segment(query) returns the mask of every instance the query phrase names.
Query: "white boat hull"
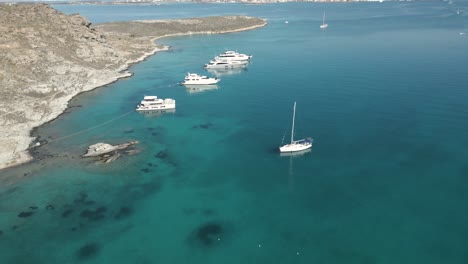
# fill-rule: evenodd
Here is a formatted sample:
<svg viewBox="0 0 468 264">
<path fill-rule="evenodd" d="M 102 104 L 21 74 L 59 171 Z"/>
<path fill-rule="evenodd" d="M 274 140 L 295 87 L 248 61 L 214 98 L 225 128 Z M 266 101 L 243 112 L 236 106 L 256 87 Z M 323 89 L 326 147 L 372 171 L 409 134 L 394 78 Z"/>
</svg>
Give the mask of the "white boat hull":
<svg viewBox="0 0 468 264">
<path fill-rule="evenodd" d="M 141 106 L 141 105 L 137 107 L 136 111 L 150 111 L 161 110 L 174 109 L 176 108 L 175 104 L 165 104 L 167 105 L 155 106 Z"/>
<path fill-rule="evenodd" d="M 221 80 L 217 78 L 208 78 L 210 79 L 193 80 L 185 81 L 180 84 L 184 85 L 211 85 L 216 84 Z"/>
<path fill-rule="evenodd" d="M 305 139 L 292 142 L 294 143 L 284 145 L 279 148 L 280 152 L 283 153 L 287 153 L 303 151 L 308 149 L 312 147 L 312 139 L 308 138 L 309 139 Z"/>
<path fill-rule="evenodd" d="M 246 64 L 238 63 L 240 64 L 226 64 L 212 65 L 206 64 L 204 67 L 204 68 L 209 69 L 226 69 L 241 68 L 246 66 Z"/>
<path fill-rule="evenodd" d="M 250 60 L 252 56 L 247 56 L 247 55 L 245 56 L 228 57 L 218 56 L 216 56 L 215 59 L 218 60 L 236 61 L 248 61 Z"/>
<path fill-rule="evenodd" d="M 159 99 L 155 96 L 146 96 L 144 100 L 143 99 L 139 105 L 137 105 L 136 111 L 151 111 L 160 110 L 175 109 L 176 107 L 176 101 L 172 99 L 169 98 L 165 99 Z"/>
</svg>

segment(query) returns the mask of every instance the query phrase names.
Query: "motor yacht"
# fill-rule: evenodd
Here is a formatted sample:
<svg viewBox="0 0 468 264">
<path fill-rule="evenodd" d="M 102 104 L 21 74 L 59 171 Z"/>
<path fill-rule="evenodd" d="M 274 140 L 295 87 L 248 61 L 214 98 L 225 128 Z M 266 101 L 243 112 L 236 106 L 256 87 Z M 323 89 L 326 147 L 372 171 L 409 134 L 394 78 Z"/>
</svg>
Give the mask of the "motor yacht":
<svg viewBox="0 0 468 264">
<path fill-rule="evenodd" d="M 164 99 L 159 98 L 156 96 L 144 96 L 144 98 L 137 107 L 136 111 L 147 111 L 158 110 L 171 109 L 175 109 L 176 105 L 176 104 L 175 100 L 170 98 Z"/>
<path fill-rule="evenodd" d="M 236 68 L 243 67 L 249 62 L 247 61 L 240 61 L 230 60 L 226 60 L 222 59 L 224 60 L 212 60 L 208 63 L 203 66 L 204 68 L 209 69 L 217 69 Z"/>
<path fill-rule="evenodd" d="M 220 80 L 221 79 L 215 78 L 210 78 L 206 76 L 199 75 L 195 73 L 187 73 L 183 82 L 179 83 L 182 85 L 210 85 L 218 83 Z"/>
<path fill-rule="evenodd" d="M 222 53 L 215 57 L 215 60 L 223 60 L 242 61 L 247 61 L 251 59 L 252 57 L 252 55 L 248 55 L 239 53 L 235 51 L 226 51 Z"/>
</svg>

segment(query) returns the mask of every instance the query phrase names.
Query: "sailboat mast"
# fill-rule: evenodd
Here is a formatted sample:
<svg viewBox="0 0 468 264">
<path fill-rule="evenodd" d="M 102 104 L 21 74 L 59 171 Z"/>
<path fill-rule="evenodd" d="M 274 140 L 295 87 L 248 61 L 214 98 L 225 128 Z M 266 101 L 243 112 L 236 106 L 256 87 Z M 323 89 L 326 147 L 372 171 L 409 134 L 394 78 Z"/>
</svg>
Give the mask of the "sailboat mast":
<svg viewBox="0 0 468 264">
<path fill-rule="evenodd" d="M 293 115 L 292 127 L 291 136 L 291 145 L 293 142 L 294 132 L 295 116 L 296 106 L 296 102 L 294 102 Z"/>
<path fill-rule="evenodd" d="M 321 24 L 326 24 L 324 23 L 325 19 L 325 13 L 324 11 L 323 18 L 323 23 Z"/>
</svg>

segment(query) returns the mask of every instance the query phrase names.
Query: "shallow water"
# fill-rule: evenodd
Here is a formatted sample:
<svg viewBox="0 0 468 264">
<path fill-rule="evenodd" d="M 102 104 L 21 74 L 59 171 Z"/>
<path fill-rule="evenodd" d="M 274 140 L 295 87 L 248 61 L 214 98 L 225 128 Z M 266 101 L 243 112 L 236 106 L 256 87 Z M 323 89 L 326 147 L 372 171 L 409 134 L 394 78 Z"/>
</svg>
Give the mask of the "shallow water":
<svg viewBox="0 0 468 264">
<path fill-rule="evenodd" d="M 40 138 L 53 141 L 40 149 L 41 155 L 48 154 L 55 157 L 5 171 L 0 189 L 0 261 L 7 263 L 405 263 L 467 263 L 466 246 L 468 236 L 465 186 L 467 182 L 466 140 L 468 109 L 465 102 L 468 37 L 457 33 L 467 31 L 467 6 L 445 3 L 400 3 L 230 5 L 93 6 L 59 5 L 55 7 L 68 13 L 80 12 L 94 22 L 134 19 L 160 19 L 225 14 L 244 14 L 268 18 L 270 25 L 261 29 L 233 34 L 177 37 L 159 40 L 172 48 L 169 52 L 162 52 L 131 68 L 135 76 L 78 96 L 72 101 L 70 110 L 55 121 L 36 130 Z M 225 49 L 234 49 L 255 55 L 247 70 L 223 74 L 217 89 L 193 93 L 178 85 L 187 71 L 208 74 L 200 66 Z M 119 143 L 137 139 L 139 154 L 125 156 L 112 163 L 103 165 L 79 158 L 88 145 L 98 142 Z M 281 157 L 276 151 L 283 137 L 288 140 L 293 101 L 297 101 L 296 138 L 311 136 L 315 139 L 312 152 L 296 157 Z M 132 111 L 144 95 L 176 98 L 176 112 L 150 116 Z M 329 27 L 325 32 L 318 29 L 325 9 Z M 456 16 L 455 11 L 459 8 L 466 13 Z"/>
</svg>

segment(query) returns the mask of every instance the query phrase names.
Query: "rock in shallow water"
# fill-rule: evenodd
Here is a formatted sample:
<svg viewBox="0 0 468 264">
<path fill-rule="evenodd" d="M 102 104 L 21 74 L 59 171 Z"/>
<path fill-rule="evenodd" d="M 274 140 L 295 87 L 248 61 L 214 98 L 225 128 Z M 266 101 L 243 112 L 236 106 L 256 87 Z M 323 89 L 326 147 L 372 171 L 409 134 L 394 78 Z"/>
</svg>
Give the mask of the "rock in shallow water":
<svg viewBox="0 0 468 264">
<path fill-rule="evenodd" d="M 87 151 L 86 153 L 81 156 L 83 157 L 93 157 L 102 155 L 113 151 L 118 150 L 124 149 L 130 146 L 138 143 L 138 141 L 130 141 L 130 142 L 118 145 L 113 145 L 105 143 L 97 143 L 89 146 Z"/>
<path fill-rule="evenodd" d="M 205 247 L 211 247 L 216 245 L 221 239 L 225 237 L 226 230 L 225 226 L 221 223 L 217 222 L 209 222 L 200 226 L 190 235 L 189 240 L 193 245 L 197 245 Z"/>
<path fill-rule="evenodd" d="M 76 254 L 78 259 L 81 260 L 86 260 L 96 256 L 99 252 L 100 248 L 100 245 L 96 243 L 88 243 L 80 248 L 77 252 Z"/>
<path fill-rule="evenodd" d="M 25 218 L 30 216 L 35 212 L 20 212 L 22 213 L 18 214 L 18 217 L 23 218 Z"/>
</svg>

